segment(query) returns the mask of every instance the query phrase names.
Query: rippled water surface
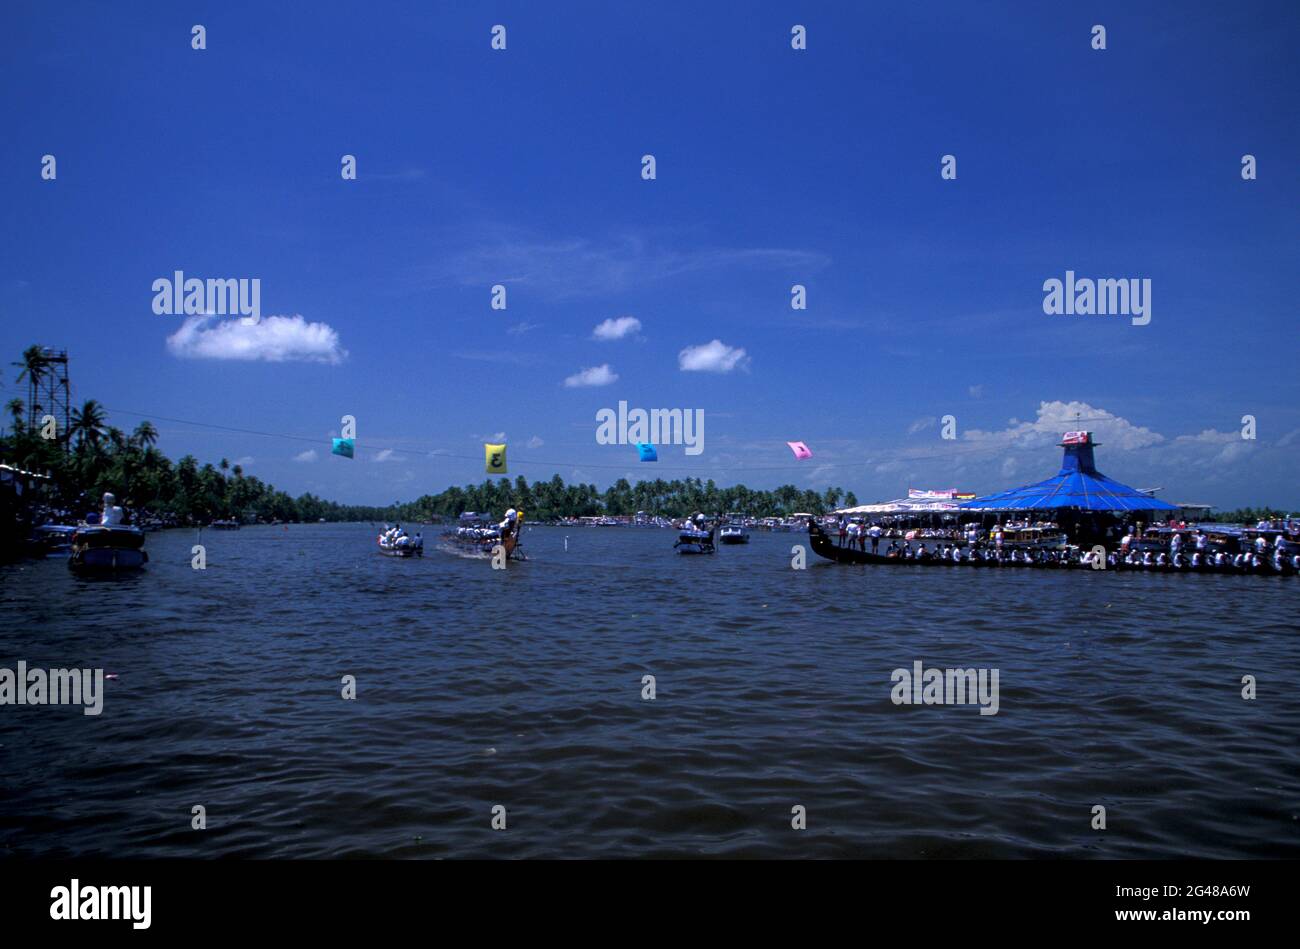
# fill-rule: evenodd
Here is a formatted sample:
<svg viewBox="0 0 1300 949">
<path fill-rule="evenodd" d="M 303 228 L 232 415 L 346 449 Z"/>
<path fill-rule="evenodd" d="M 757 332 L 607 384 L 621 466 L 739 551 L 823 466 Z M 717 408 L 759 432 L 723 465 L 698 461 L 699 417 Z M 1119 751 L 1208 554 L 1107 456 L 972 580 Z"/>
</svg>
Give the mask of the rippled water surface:
<svg viewBox="0 0 1300 949">
<path fill-rule="evenodd" d="M 789 857 L 1300 856 L 1299 580 L 1295 578 L 835 566 L 811 556 L 807 571 L 792 571 L 790 548 L 806 536 L 764 533 L 712 557 L 675 557 L 671 530 L 530 528 L 524 542 L 531 561 L 502 570 L 431 547 L 421 561 L 378 557 L 370 525 L 298 525 L 203 534 L 210 566 L 191 570 L 192 530 L 149 535 L 150 567 L 128 580 L 81 580 L 55 560 L 0 567 L 0 666 L 99 667 L 113 674 L 100 717 L 61 707 L 0 706 L 0 856 L 561 857 L 712 855 Z M 919 660 L 927 667 L 998 668 L 1001 709 L 990 717 L 973 706 L 894 706 L 890 672 Z M 190 830 L 192 806 L 207 808 L 208 830 Z M 1242 700 L 1242 676 L 1258 677 L 1258 699 Z M 1090 829 L 1094 805 L 1107 807 L 1107 830 Z M 356 676 L 357 699 L 340 698 L 342 676 Z M 793 806 L 807 808 L 807 830 L 791 829 Z M 506 831 L 489 827 L 496 804 L 506 807 Z M 642 676 L 655 676 L 658 697 L 642 700 Z"/>
</svg>

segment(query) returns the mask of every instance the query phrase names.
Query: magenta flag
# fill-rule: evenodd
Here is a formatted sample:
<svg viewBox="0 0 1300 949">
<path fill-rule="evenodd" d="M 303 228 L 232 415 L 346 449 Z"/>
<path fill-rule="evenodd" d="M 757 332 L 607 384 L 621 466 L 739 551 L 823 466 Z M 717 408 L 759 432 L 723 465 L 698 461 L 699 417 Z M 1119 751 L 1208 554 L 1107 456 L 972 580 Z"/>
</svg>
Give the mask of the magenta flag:
<svg viewBox="0 0 1300 949">
<path fill-rule="evenodd" d="M 812 457 L 812 453 L 805 443 L 801 441 L 786 442 L 798 460 L 806 459 Z"/>
</svg>

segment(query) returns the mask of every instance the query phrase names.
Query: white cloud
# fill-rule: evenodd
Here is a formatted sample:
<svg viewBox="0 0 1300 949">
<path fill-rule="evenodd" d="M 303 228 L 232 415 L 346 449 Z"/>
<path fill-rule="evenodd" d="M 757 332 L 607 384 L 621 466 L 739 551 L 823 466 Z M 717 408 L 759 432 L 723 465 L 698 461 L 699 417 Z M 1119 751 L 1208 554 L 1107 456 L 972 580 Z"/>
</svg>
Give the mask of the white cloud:
<svg viewBox="0 0 1300 949">
<path fill-rule="evenodd" d="M 638 318 L 628 316 L 624 316 L 616 318 L 608 318 L 596 326 L 593 332 L 593 339 L 604 341 L 618 340 L 641 330 L 642 325 Z"/>
<path fill-rule="evenodd" d="M 1208 446 L 1214 453 L 1211 464 L 1227 464 L 1250 453 L 1255 443 L 1242 438 L 1240 431 L 1221 432 L 1214 429 L 1206 429 L 1196 435 L 1179 436 L 1173 440 L 1173 449 L 1192 448 L 1204 448 Z"/>
<path fill-rule="evenodd" d="M 742 348 L 728 346 L 716 338 L 708 343 L 685 348 L 679 354 L 679 368 L 683 371 L 705 371 L 723 373 L 730 372 L 738 366 L 744 368 L 748 362 L 746 351 Z"/>
<path fill-rule="evenodd" d="M 233 464 L 243 467 L 255 463 L 255 458 L 252 456 L 243 456 L 234 460 Z"/>
<path fill-rule="evenodd" d="M 293 460 L 296 462 L 304 463 L 315 462 L 318 458 L 318 452 L 314 449 L 308 449 L 295 456 Z"/>
<path fill-rule="evenodd" d="M 538 436 L 533 435 L 525 445 L 530 449 L 534 449 L 542 447 L 545 444 L 543 439 Z"/>
<path fill-rule="evenodd" d="M 400 461 L 401 459 L 393 449 L 382 449 L 373 458 L 374 462 Z"/>
<path fill-rule="evenodd" d="M 522 321 L 510 327 L 507 331 L 510 335 L 522 335 L 534 329 L 539 328 L 542 324 L 534 323 L 530 323 Z"/>
<path fill-rule="evenodd" d="M 1058 441 L 1063 432 L 1075 430 L 1088 430 L 1093 432 L 1096 441 L 1104 443 L 1112 450 L 1133 450 L 1150 447 L 1165 442 L 1165 436 L 1084 402 L 1042 401 L 1038 407 L 1036 420 L 1031 421 L 1009 420 L 1007 428 L 998 431 L 966 430 L 963 438 L 988 447 L 1007 446 L 1024 448 L 1045 447 Z"/>
<path fill-rule="evenodd" d="M 968 392 L 971 398 L 978 399 L 982 397 L 984 389 L 983 384 L 976 384 L 968 387 Z"/>
<path fill-rule="evenodd" d="M 613 372 L 608 364 L 603 364 L 599 366 L 587 368 L 566 378 L 563 383 L 565 387 L 573 388 L 602 386 L 611 384 L 617 380 L 618 376 Z"/>
<path fill-rule="evenodd" d="M 924 430 L 936 424 L 937 418 L 932 416 L 917 419 L 909 426 L 907 434 L 911 435 Z"/>
<path fill-rule="evenodd" d="M 166 341 L 169 352 L 180 358 L 281 362 L 288 361 L 306 361 L 339 364 L 348 354 L 341 348 L 338 333 L 326 323 L 309 323 L 300 315 L 290 316 L 269 316 L 254 324 L 246 324 L 240 319 L 221 320 L 208 316 L 190 316 Z"/>
</svg>

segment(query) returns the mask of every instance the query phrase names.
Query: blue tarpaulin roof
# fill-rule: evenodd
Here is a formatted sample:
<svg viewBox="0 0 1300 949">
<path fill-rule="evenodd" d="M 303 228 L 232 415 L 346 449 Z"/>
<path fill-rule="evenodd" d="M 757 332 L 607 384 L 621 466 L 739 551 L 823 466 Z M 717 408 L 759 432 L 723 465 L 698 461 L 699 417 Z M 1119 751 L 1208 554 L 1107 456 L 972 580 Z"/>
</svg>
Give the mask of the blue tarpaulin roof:
<svg viewBox="0 0 1300 949">
<path fill-rule="evenodd" d="M 1056 476 L 1043 481 L 978 498 L 961 504 L 961 509 L 1020 510 L 1073 508 L 1090 511 L 1128 511 L 1177 510 L 1177 506 L 1155 498 L 1114 480 L 1097 471 L 1094 462 L 1091 433 L 1069 433 L 1083 437 L 1082 442 L 1063 441 L 1064 455 L 1061 469 Z"/>
</svg>

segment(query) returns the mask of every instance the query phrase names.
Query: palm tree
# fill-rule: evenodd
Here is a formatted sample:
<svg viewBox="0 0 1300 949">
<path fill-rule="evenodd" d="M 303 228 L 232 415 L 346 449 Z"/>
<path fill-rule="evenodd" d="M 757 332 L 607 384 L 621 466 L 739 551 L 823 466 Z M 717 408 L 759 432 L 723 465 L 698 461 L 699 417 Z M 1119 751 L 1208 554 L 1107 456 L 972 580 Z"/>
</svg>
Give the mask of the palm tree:
<svg viewBox="0 0 1300 949">
<path fill-rule="evenodd" d="M 39 345 L 31 345 L 24 350 L 21 361 L 11 364 L 21 369 L 16 381 L 21 383 L 26 378 L 29 386 L 30 402 L 28 409 L 28 429 L 34 429 L 36 416 L 41 407 L 35 403 L 35 398 L 40 382 L 47 370 L 47 362 L 44 348 Z"/>
<path fill-rule="evenodd" d="M 133 439 L 136 444 L 143 449 L 151 448 L 158 442 L 158 433 L 156 429 L 150 421 L 144 420 L 138 425 L 133 434 Z"/>
<path fill-rule="evenodd" d="M 23 428 L 24 402 L 18 398 L 12 398 L 6 405 L 6 409 L 10 413 L 12 421 L 13 431 L 16 436 Z"/>
<path fill-rule="evenodd" d="M 105 427 L 105 416 L 103 408 L 96 400 L 91 399 L 86 401 L 80 410 L 74 409 L 70 416 L 72 421 L 70 435 L 76 434 L 79 449 L 88 446 L 93 450 L 99 447 L 104 435 Z"/>
</svg>

